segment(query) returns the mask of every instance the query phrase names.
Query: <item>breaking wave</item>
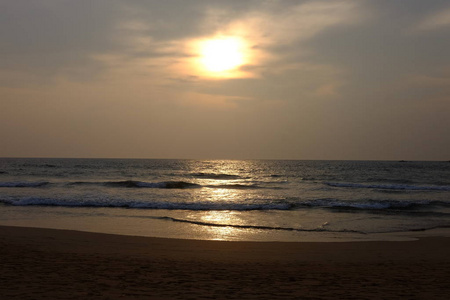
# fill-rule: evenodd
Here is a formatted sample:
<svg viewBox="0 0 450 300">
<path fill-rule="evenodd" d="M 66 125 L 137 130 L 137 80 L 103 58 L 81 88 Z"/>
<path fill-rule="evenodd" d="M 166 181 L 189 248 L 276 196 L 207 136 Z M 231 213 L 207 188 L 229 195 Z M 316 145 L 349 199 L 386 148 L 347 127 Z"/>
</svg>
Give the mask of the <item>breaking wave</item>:
<svg viewBox="0 0 450 300">
<path fill-rule="evenodd" d="M 335 187 L 352 188 L 365 188 L 376 189 L 399 190 L 420 190 L 427 191 L 425 190 L 436 191 L 450 191 L 450 186 L 434 186 L 436 185 L 428 186 L 421 186 L 401 184 L 370 184 L 348 183 L 342 183 L 326 182 L 325 184 L 329 186 Z"/>
<path fill-rule="evenodd" d="M 163 217 L 150 217 L 156 219 L 167 220 L 175 222 L 186 223 L 203 226 L 216 227 L 228 227 L 242 229 L 272 230 L 289 231 L 312 232 L 333 232 L 352 233 L 356 233 L 365 234 L 365 232 L 354 230 L 349 230 L 345 229 L 341 230 L 333 230 L 325 228 L 327 224 L 326 222 L 321 226 L 311 229 L 304 228 L 282 227 L 275 226 L 253 225 L 227 224 L 223 224 L 217 223 L 207 222 L 192 220 L 182 219 L 165 216 Z"/>
<path fill-rule="evenodd" d="M 150 182 L 145 182 L 139 181 L 128 180 L 124 181 L 119 181 L 97 182 L 84 182 L 82 181 L 69 183 L 69 185 L 98 185 L 110 187 L 136 188 L 150 188 L 171 189 L 182 189 L 195 188 L 199 188 L 202 186 L 200 185 L 188 182 L 178 181 L 154 182 L 156 183 Z"/>
<path fill-rule="evenodd" d="M 50 182 L 46 181 L 32 182 L 24 181 L 22 182 L 0 182 L 0 187 L 15 188 L 38 187 L 41 187 L 50 184 Z"/>
<path fill-rule="evenodd" d="M 147 182 L 143 181 L 127 180 L 122 181 L 85 181 L 63 182 L 54 182 L 55 186 L 65 185 L 70 186 L 94 186 L 114 188 L 144 188 L 167 189 L 190 189 L 206 187 L 206 188 L 227 189 L 263 189 L 269 187 L 264 187 L 257 184 L 222 184 L 200 185 L 200 184 L 182 181 Z M 0 187 L 18 188 L 29 187 L 40 187 L 52 184 L 48 181 L 30 182 L 24 181 L 22 182 L 0 182 Z M 272 187 L 269 189 L 279 189 L 281 188 Z"/>
<path fill-rule="evenodd" d="M 171 221 L 174 222 L 187 223 L 195 225 L 213 227 L 228 227 L 240 229 L 272 230 L 281 231 L 313 232 L 320 232 L 343 233 L 372 234 L 377 233 L 384 233 L 407 232 L 417 232 L 443 228 L 450 228 L 450 225 L 443 225 L 422 227 L 412 228 L 400 230 L 396 229 L 390 230 L 383 230 L 377 231 L 377 230 L 368 232 L 359 230 L 345 229 L 335 229 L 329 228 L 329 223 L 327 222 L 315 228 L 306 228 L 284 227 L 274 226 L 242 224 L 226 224 L 207 222 L 192 220 L 176 218 L 166 216 L 160 217 L 149 217 L 147 216 L 143 218 L 148 218 Z"/>
<path fill-rule="evenodd" d="M 306 200 L 302 201 L 298 199 L 282 200 L 282 199 L 257 202 L 209 201 L 189 202 L 153 201 L 127 199 L 123 199 L 105 198 L 101 197 L 94 199 L 84 198 L 81 196 L 76 198 L 31 197 L 9 198 L 0 199 L 0 203 L 16 206 L 51 206 L 74 207 L 112 207 L 138 209 L 192 210 L 193 211 L 219 210 L 239 211 L 262 210 L 280 210 L 278 211 L 313 209 L 333 209 L 345 211 L 373 211 L 377 213 L 389 213 L 402 211 L 407 212 L 422 212 L 427 213 L 427 208 L 434 207 L 450 207 L 450 202 L 436 201 L 420 201 L 378 200 L 356 201 L 346 201 L 334 199 L 326 199 Z M 439 214 L 447 215 L 447 213 L 443 212 Z"/>
<path fill-rule="evenodd" d="M 16 206 L 50 206 L 73 207 L 98 207 L 148 209 L 182 210 L 204 211 L 209 210 L 229 210 L 238 211 L 261 210 L 287 210 L 291 209 L 292 205 L 287 203 L 248 203 L 216 202 L 155 202 L 124 200 L 100 200 L 102 199 L 92 200 L 64 199 L 33 197 L 26 197 L 19 199 L 0 199 L 0 203 Z"/>
<path fill-rule="evenodd" d="M 171 189 L 186 189 L 207 187 L 207 188 L 230 189 L 257 189 L 264 188 L 256 184 L 230 184 L 208 185 L 201 185 L 199 184 L 181 181 L 150 182 L 128 180 L 126 181 L 120 181 L 98 182 L 90 182 L 86 181 L 72 182 L 68 185 L 97 185 L 109 187 L 137 188 L 148 188 Z"/>
<path fill-rule="evenodd" d="M 259 189 L 264 188 L 255 184 L 250 185 L 240 184 L 229 184 L 227 185 L 207 185 L 206 187 L 212 188 L 225 189 Z"/>
<path fill-rule="evenodd" d="M 450 203 L 441 201 L 425 201 L 427 200 L 419 201 L 395 200 L 377 200 L 355 201 L 346 201 L 334 199 L 319 199 L 315 200 L 305 201 L 299 204 L 299 206 L 317 207 L 328 208 L 350 209 L 369 210 L 377 210 L 400 209 L 410 209 L 423 207 L 436 206 L 441 206 L 445 207 L 450 206 Z"/>
<path fill-rule="evenodd" d="M 104 183 L 105 186 L 119 187 L 138 188 L 151 188 L 174 189 L 198 188 L 202 187 L 200 185 L 188 182 L 178 181 L 157 182 L 157 183 L 148 182 L 134 181 L 128 180 L 130 181 L 126 181 L 108 182 Z"/>
<path fill-rule="evenodd" d="M 241 176 L 232 174 L 216 173 L 206 173 L 200 172 L 198 173 L 192 173 L 191 176 L 198 178 L 206 179 L 225 180 L 244 179 Z"/>
</svg>

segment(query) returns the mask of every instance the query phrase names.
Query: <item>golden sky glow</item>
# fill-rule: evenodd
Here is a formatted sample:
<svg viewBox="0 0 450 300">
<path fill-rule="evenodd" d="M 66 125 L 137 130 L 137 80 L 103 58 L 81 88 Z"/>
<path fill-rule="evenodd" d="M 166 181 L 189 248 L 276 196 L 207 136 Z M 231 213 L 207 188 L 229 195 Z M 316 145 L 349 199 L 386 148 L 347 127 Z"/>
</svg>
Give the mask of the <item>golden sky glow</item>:
<svg viewBox="0 0 450 300">
<path fill-rule="evenodd" d="M 108 1 L 73 1 L 35 0 L 23 5 L 22 1 L 3 1 L 0 17 L 4 21 L 0 27 L 0 156 L 39 157 L 235 158 L 448 160 L 450 117 L 450 42 L 450 3 L 440 0 L 404 1 L 316 0 L 281 0 L 259 1 L 238 0 Z"/>
</svg>

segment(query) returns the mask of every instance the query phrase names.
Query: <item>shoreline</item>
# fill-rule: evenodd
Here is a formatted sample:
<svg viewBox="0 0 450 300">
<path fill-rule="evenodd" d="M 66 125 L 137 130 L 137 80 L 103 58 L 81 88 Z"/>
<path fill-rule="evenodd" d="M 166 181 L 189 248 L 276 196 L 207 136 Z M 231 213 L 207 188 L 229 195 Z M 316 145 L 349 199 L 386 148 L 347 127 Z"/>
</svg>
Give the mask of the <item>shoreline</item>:
<svg viewBox="0 0 450 300">
<path fill-rule="evenodd" d="M 432 237 L 437 236 L 450 237 L 450 228 L 444 227 L 421 230 L 399 231 L 371 233 L 344 231 L 309 231 L 307 227 L 306 231 L 286 230 L 274 230 L 238 228 L 236 227 L 200 225 L 195 222 L 172 222 L 170 218 L 181 219 L 190 219 L 177 212 L 161 210 L 146 212 L 135 212 L 119 208 L 94 208 L 37 207 L 5 206 L 1 208 L 6 217 L 0 222 L 0 226 L 10 226 L 53 229 L 58 230 L 69 230 L 130 236 L 151 237 L 178 239 L 233 241 L 276 242 L 326 242 L 333 243 L 337 242 L 368 241 L 406 241 L 424 237 Z M 199 220 L 205 218 L 208 225 L 208 218 L 227 218 L 227 212 L 212 212 L 207 214 L 197 213 L 195 218 Z M 247 215 L 242 218 L 250 218 L 255 216 Z M 310 228 L 316 228 L 321 222 L 317 224 Z M 261 214 L 255 218 L 262 218 Z"/>
<path fill-rule="evenodd" d="M 445 299 L 450 292 L 450 237 L 426 237 L 411 241 L 309 242 L 254 242 L 187 240 L 130 236 L 52 229 L 0 226 L 1 281 L 0 297 L 6 299 L 44 299 L 48 298 L 69 299 L 85 298 L 94 299 L 106 298 L 137 299 L 197 299 L 201 298 L 232 299 L 241 299 L 350 298 L 374 298 Z"/>
</svg>

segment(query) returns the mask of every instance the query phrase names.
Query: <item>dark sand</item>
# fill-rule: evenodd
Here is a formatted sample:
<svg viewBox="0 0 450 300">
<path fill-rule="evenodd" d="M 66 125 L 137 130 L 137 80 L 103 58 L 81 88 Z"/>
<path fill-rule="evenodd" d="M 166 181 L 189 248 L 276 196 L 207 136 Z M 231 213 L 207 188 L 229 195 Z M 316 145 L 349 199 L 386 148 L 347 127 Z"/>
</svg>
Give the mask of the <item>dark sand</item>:
<svg viewBox="0 0 450 300">
<path fill-rule="evenodd" d="M 0 226 L 0 299 L 400 299 L 450 299 L 450 238 L 424 238 L 417 241 L 400 242 L 289 243 L 273 242 L 229 242 L 164 239 L 101 234 L 72 231 Z"/>
</svg>

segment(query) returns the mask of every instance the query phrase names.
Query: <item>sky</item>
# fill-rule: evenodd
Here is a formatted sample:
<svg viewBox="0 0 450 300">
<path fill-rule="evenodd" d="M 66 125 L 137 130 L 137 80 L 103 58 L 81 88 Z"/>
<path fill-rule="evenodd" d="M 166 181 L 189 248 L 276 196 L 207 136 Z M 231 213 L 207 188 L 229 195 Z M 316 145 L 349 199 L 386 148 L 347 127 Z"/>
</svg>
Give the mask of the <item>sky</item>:
<svg viewBox="0 0 450 300">
<path fill-rule="evenodd" d="M 296 1 L 292 0 L 166 0 L 162 1 L 120 0 L 0 0 L 0 157 L 161 158 L 224 159 L 438 160 L 450 160 L 450 2 L 446 0 L 329 0 Z"/>
</svg>

